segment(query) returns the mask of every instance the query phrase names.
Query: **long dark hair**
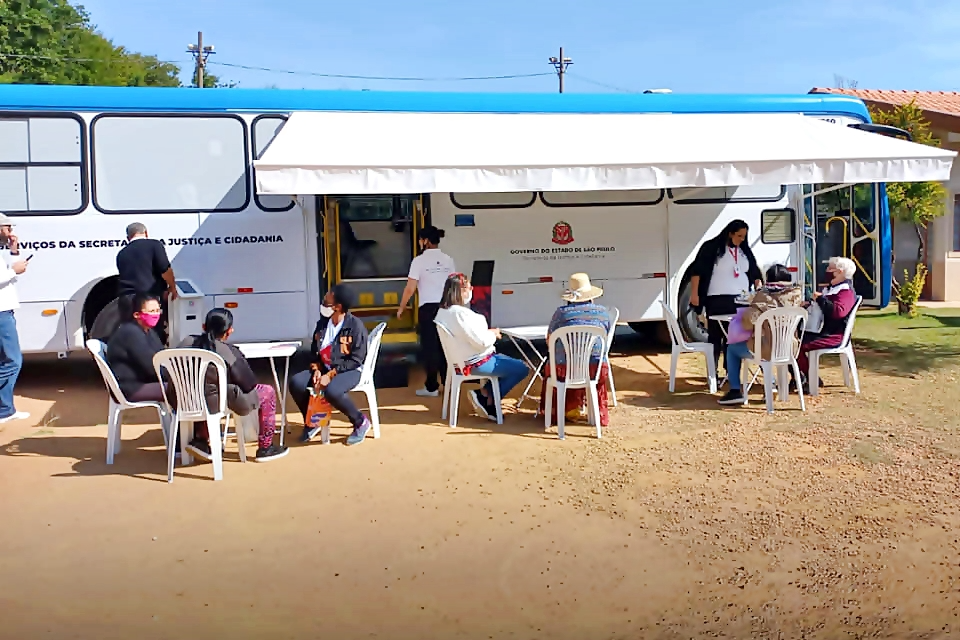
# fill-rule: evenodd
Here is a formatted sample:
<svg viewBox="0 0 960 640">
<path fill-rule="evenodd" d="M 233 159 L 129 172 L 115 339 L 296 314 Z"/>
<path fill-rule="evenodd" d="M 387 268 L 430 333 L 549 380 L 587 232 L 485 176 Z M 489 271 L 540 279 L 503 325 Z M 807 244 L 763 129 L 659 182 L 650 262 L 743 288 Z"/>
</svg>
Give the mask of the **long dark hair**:
<svg viewBox="0 0 960 640">
<path fill-rule="evenodd" d="M 728 223 L 720 233 L 713 240 L 716 246 L 716 257 L 720 258 L 728 248 L 732 246 L 730 238 L 733 234 L 745 229 L 749 232 L 749 226 L 743 219 L 734 219 Z M 744 244 L 749 248 L 748 234 L 744 240 Z"/>
<path fill-rule="evenodd" d="M 211 351 L 215 351 L 215 342 L 223 338 L 232 327 L 234 319 L 232 314 L 228 309 L 222 308 L 214 308 L 207 313 L 204 323 L 204 329 L 205 333 L 201 334 L 196 344 L 197 348 L 205 349 Z"/>
<path fill-rule="evenodd" d="M 439 245 L 441 239 L 445 237 L 445 231 L 434 226 L 430 225 L 420 230 L 418 235 L 420 239 L 426 240 L 430 244 L 435 246 Z"/>
</svg>

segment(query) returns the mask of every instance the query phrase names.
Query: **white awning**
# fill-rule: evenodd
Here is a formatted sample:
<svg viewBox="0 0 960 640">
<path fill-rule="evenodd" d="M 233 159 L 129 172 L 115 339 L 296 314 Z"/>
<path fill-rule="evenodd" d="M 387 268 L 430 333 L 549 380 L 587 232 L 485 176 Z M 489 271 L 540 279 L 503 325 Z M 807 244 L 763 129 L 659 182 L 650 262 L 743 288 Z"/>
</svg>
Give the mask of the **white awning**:
<svg viewBox="0 0 960 640">
<path fill-rule="evenodd" d="M 578 191 L 786 184 L 945 181 L 949 178 L 954 152 L 870 133 L 796 114 L 559 114 L 294 112 L 256 165 L 258 193 L 294 195 L 329 194 L 382 194 L 460 192 Z"/>
</svg>

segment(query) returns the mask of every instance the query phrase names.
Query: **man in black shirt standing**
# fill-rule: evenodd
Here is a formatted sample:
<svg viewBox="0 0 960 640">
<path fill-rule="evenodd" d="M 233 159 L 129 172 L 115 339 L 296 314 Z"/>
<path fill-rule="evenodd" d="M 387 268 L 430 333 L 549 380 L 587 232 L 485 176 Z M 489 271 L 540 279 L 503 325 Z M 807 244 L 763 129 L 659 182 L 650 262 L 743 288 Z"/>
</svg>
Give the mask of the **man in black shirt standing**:
<svg viewBox="0 0 960 640">
<path fill-rule="evenodd" d="M 126 231 L 128 243 L 118 254 L 116 260 L 119 277 L 119 308 L 121 321 L 129 319 L 132 313 L 131 304 L 135 294 L 145 294 L 155 296 L 161 300 L 163 315 L 157 327 L 160 334 L 164 337 L 167 312 L 167 303 L 177 297 L 174 273 L 166 253 L 164 245 L 159 241 L 148 237 L 147 229 L 144 224 L 136 222 L 127 226 Z"/>
</svg>

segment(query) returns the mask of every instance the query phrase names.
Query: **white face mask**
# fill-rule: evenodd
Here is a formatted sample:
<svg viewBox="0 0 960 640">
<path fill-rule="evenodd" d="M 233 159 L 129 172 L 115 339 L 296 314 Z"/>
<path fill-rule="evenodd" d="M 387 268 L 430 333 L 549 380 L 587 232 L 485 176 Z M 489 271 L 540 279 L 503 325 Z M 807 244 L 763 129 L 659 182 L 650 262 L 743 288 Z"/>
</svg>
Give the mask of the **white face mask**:
<svg viewBox="0 0 960 640">
<path fill-rule="evenodd" d="M 468 290 L 463 296 L 463 301 L 464 305 L 469 305 L 472 299 L 472 290 Z"/>
<path fill-rule="evenodd" d="M 320 308 L 320 314 L 325 318 L 330 318 L 334 314 L 334 310 L 331 306 L 322 305 Z"/>
</svg>

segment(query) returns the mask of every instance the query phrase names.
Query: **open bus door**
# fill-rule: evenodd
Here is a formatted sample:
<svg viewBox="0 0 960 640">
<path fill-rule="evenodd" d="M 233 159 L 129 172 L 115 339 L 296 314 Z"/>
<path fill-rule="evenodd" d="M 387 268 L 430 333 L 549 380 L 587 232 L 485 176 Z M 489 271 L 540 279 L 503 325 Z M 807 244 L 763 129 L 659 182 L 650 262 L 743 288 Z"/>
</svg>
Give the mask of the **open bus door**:
<svg viewBox="0 0 960 640">
<path fill-rule="evenodd" d="M 885 275 L 884 265 L 890 266 L 890 247 L 888 216 L 884 205 L 886 200 L 881 195 L 882 184 L 859 184 L 855 185 L 803 185 L 802 224 L 804 282 L 808 297 L 814 288 L 827 282 L 826 267 L 830 257 L 840 256 L 852 259 L 858 268 L 853 280 L 856 292 L 863 297 L 864 304 L 877 307 L 885 305 L 889 300 L 889 277 Z"/>
<path fill-rule="evenodd" d="M 417 305 L 399 321 L 396 316 L 411 262 L 417 251 L 417 234 L 426 221 L 422 195 L 379 196 L 325 196 L 317 227 L 322 229 L 320 247 L 323 286 L 328 288 L 341 282 L 349 284 L 354 291 L 358 305 L 353 311 L 371 329 L 381 322 L 388 322 L 384 342 L 416 342 Z"/>
</svg>

